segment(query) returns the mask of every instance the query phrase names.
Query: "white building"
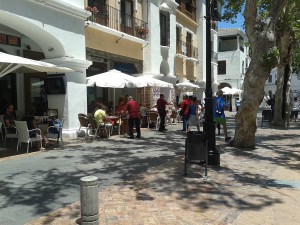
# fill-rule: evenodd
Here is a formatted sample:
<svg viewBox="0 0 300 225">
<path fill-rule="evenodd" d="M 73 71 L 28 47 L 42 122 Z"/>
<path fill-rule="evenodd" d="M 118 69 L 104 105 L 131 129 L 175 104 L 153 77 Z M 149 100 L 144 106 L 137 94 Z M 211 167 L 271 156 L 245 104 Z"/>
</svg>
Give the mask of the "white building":
<svg viewBox="0 0 300 225">
<path fill-rule="evenodd" d="M 49 108 L 58 109 L 58 118 L 65 117 L 64 133 L 70 133 L 71 136 L 76 134 L 76 130 L 78 127 L 78 121 L 77 114 L 80 112 L 86 112 L 86 79 L 85 70 L 90 66 L 90 62 L 86 60 L 84 22 L 90 14 L 84 10 L 84 0 L 16 0 L 0 0 L 0 51 L 33 59 L 41 60 L 42 59 L 48 62 L 73 69 L 74 72 L 64 74 L 60 74 L 64 82 L 62 86 L 65 90 L 61 90 L 61 94 L 55 94 L 45 93 L 45 80 L 51 78 L 52 75 L 43 73 L 21 74 L 11 73 L 0 79 L 1 113 L 5 112 L 5 105 L 12 102 L 17 110 L 17 115 L 21 116 L 31 111 L 35 111 L 36 114 L 41 115 Z"/>
<path fill-rule="evenodd" d="M 129 0 L 110 1 L 104 0 L 0 0 L 0 50 L 10 54 L 48 62 L 73 69 L 74 72 L 59 75 L 66 92 L 54 93 L 49 90 L 45 93 L 46 80 L 55 78 L 49 74 L 40 73 L 30 74 L 10 74 L 0 79 L 0 102 L 2 114 L 5 110 L 5 104 L 11 102 L 16 106 L 18 116 L 24 115 L 28 112 L 34 111 L 36 115 L 42 115 L 48 109 L 58 109 L 58 118 L 66 118 L 63 132 L 75 136 L 79 123 L 77 117 L 79 113 L 87 113 L 87 103 L 93 99 L 101 99 L 107 102 L 112 101 L 113 91 L 103 88 L 86 88 L 86 77 L 113 69 L 117 69 L 133 75 L 140 74 L 149 75 L 173 83 L 189 80 L 203 87 L 196 94 L 202 100 L 205 87 L 206 61 L 206 23 L 204 19 L 206 12 L 205 0 L 198 1 L 194 0 L 151 0 L 147 1 Z M 115 95 L 128 94 L 136 96 L 140 103 L 147 100 L 148 105 L 155 103 L 160 92 L 164 92 L 169 100 L 175 96 L 174 92 L 167 89 L 146 88 L 142 90 L 117 90 Z M 217 86 L 217 34 L 212 28 L 213 48 L 212 73 L 214 92 Z M 97 13 L 87 12 L 87 6 L 95 6 L 99 9 Z"/>
<path fill-rule="evenodd" d="M 199 84 L 202 88 L 196 93 L 198 97 L 203 98 L 203 92 L 205 88 L 206 58 L 206 35 L 205 31 L 206 23 L 203 19 L 206 14 L 205 0 L 198 1 L 194 0 L 187 1 L 181 0 L 163 0 L 135 1 L 125 0 L 117 1 L 89 0 L 85 3 L 90 6 L 97 5 L 99 12 L 93 22 L 86 22 L 86 33 L 87 59 L 93 61 L 93 65 L 87 70 L 88 76 L 94 74 L 112 69 L 118 69 L 133 76 L 148 75 L 175 84 L 179 82 L 187 80 Z M 156 102 L 160 92 L 164 92 L 168 100 L 174 100 L 175 95 L 174 91 L 162 88 L 145 88 L 134 93 L 134 89 L 116 90 L 116 96 L 128 94 L 135 96 L 138 102 L 151 106 Z M 112 91 L 101 88 L 88 88 L 89 103 L 94 97 L 108 101 L 112 101 Z M 216 73 L 217 63 L 216 59 L 217 51 L 217 38 L 215 30 L 212 34 L 214 38 L 214 58 L 213 71 L 215 71 L 213 80 L 216 84 Z M 146 31 L 141 36 L 138 27 L 143 27 Z"/>
<path fill-rule="evenodd" d="M 264 89 L 265 95 L 274 95 L 276 92 L 276 88 L 277 88 L 276 84 L 277 78 L 277 68 L 273 68 L 271 72 L 267 81 L 266 81 Z M 291 96 L 292 98 L 297 97 L 299 98 L 300 96 L 300 76 L 296 74 L 292 74 L 291 79 Z"/>
<path fill-rule="evenodd" d="M 243 82 L 247 67 L 249 66 L 250 60 L 248 53 L 247 41 L 248 41 L 247 37 L 243 31 L 235 28 L 229 29 L 219 29 L 218 32 L 218 83 L 220 83 L 220 88 L 227 86 L 232 88 L 243 89 Z"/>
</svg>

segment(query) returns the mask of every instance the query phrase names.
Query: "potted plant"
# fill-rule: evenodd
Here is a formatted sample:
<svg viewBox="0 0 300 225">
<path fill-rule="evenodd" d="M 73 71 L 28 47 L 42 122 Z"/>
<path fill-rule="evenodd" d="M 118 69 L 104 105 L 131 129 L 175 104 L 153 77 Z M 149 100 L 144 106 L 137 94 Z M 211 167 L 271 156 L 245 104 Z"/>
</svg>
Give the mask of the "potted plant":
<svg viewBox="0 0 300 225">
<path fill-rule="evenodd" d="M 148 32 L 148 31 L 144 26 L 138 25 L 135 27 L 137 33 L 143 38 L 145 37 Z"/>
<path fill-rule="evenodd" d="M 94 22 L 96 21 L 96 15 L 98 12 L 98 10 L 96 6 L 90 7 L 92 6 L 88 6 L 87 8 L 86 6 L 86 10 L 91 12 L 92 14 L 90 18 L 91 21 Z"/>
</svg>

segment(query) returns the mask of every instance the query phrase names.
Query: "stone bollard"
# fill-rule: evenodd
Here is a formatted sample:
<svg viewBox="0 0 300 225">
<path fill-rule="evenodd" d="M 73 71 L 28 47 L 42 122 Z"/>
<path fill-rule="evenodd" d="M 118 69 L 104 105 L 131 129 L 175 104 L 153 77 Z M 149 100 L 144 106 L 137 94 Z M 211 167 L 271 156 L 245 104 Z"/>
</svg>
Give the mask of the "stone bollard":
<svg viewBox="0 0 300 225">
<path fill-rule="evenodd" d="M 87 177 L 82 177 L 80 180 L 80 191 L 81 213 L 81 225 L 99 225 L 99 210 L 98 189 L 98 178 L 94 176 L 85 176 Z"/>
</svg>

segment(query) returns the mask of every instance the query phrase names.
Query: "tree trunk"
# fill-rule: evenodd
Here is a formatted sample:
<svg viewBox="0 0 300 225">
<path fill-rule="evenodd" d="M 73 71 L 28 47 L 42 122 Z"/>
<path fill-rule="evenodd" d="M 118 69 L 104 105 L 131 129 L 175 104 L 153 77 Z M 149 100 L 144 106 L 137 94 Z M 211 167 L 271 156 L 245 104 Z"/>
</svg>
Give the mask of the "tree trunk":
<svg viewBox="0 0 300 225">
<path fill-rule="evenodd" d="M 265 82 L 269 75 L 270 71 L 266 71 L 262 70 L 264 64 L 257 62 L 253 67 L 254 63 L 250 64 L 250 66 L 247 71 L 244 82 L 244 90 L 246 90 L 243 95 L 240 108 L 236 115 L 235 120 L 235 126 L 236 126 L 234 139 L 233 142 L 233 146 L 241 148 L 255 148 L 255 135 L 257 127 L 256 125 L 257 111 L 259 106 L 263 99 L 264 95 L 264 88 Z"/>
<path fill-rule="evenodd" d="M 277 28 L 277 34 L 278 46 L 280 49 L 280 55 L 279 62 L 277 66 L 277 81 L 276 92 L 275 105 L 274 120 L 273 125 L 276 126 L 284 127 L 289 124 L 289 115 L 285 115 L 288 113 L 290 106 L 289 107 L 290 97 L 290 78 L 291 74 L 290 65 L 292 53 L 292 49 L 293 43 L 291 38 L 292 34 L 289 27 L 283 24 Z"/>
<path fill-rule="evenodd" d="M 251 61 L 248 69 L 246 72 L 244 83 L 244 90 L 243 97 L 240 108 L 236 115 L 235 122 L 235 135 L 232 144 L 234 147 L 243 148 L 255 148 L 255 135 L 257 127 L 256 124 L 257 111 L 264 97 L 264 88 L 265 82 L 268 78 L 272 68 L 277 64 L 276 58 L 274 57 L 275 37 L 274 28 L 277 22 L 286 0 L 274 0 L 273 5 L 273 9 L 271 10 L 270 17 L 262 21 L 258 15 L 257 9 L 258 7 L 258 0 L 246 0 L 245 10 L 244 12 L 246 32 L 250 46 L 251 54 Z"/>
</svg>

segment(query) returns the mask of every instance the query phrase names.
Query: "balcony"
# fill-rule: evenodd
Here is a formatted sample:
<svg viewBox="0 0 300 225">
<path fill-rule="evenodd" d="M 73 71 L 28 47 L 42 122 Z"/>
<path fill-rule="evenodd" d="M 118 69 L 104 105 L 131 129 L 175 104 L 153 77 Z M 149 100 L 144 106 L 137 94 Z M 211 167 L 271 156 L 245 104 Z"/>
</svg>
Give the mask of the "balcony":
<svg viewBox="0 0 300 225">
<path fill-rule="evenodd" d="M 148 31 L 148 24 L 145 22 L 136 18 L 131 15 L 127 14 L 124 12 L 112 7 L 108 5 L 104 5 L 98 12 L 92 12 L 92 14 L 89 18 L 90 22 L 91 21 L 116 30 L 138 38 L 146 39 Z"/>
<path fill-rule="evenodd" d="M 179 54 L 186 56 L 189 58 L 199 59 L 198 58 L 198 48 L 194 47 L 191 43 L 182 41 L 181 40 L 177 40 L 176 43 L 176 53 Z"/>
</svg>

